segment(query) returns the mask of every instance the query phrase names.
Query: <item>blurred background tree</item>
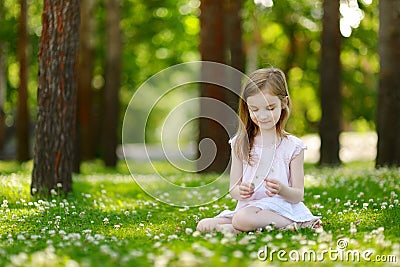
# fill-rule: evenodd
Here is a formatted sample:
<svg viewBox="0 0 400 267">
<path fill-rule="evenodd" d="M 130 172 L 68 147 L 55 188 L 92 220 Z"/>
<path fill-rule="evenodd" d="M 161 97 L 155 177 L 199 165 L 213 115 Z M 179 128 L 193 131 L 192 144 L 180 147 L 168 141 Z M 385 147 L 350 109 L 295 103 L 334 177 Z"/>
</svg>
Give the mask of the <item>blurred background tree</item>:
<svg viewBox="0 0 400 267">
<path fill-rule="evenodd" d="M 238 2 L 226 0 L 225 14 L 226 21 L 242 19 L 242 33 L 237 32 L 241 27 L 231 26 L 224 28 L 225 36 L 242 35 L 243 47 L 235 41 L 237 37 L 228 38 L 225 45 L 230 47 L 227 63 L 239 68 L 244 64 L 246 74 L 260 67 L 276 66 L 285 70 L 294 104 L 288 126 L 289 131 L 299 136 L 318 132 L 321 119 L 319 66 L 321 61 L 321 40 L 323 9 L 323 1 L 303 0 L 295 1 L 243 0 L 239 13 L 236 6 Z M 116 137 L 120 138 L 121 124 L 125 110 L 136 89 L 152 75 L 174 64 L 202 59 L 200 51 L 200 0 L 120 0 L 121 18 L 119 26 L 122 34 L 122 67 L 120 73 L 118 125 Z M 379 58 L 377 49 L 378 39 L 378 0 L 341 0 L 339 8 L 340 14 L 340 31 L 342 38 L 340 57 L 342 67 L 340 131 L 375 131 Z M 104 99 L 106 92 L 107 46 L 107 9 L 105 0 L 81 0 L 81 7 L 83 16 L 81 25 L 80 56 L 79 114 L 80 158 L 84 160 L 103 157 L 106 152 L 101 145 L 101 134 L 104 130 Z M 4 128 L 4 144 L 0 153 L 1 159 L 16 159 L 16 134 L 18 90 L 20 80 L 17 47 L 20 6 L 13 0 L 5 0 L 0 3 L 0 17 L 2 25 L 0 32 L 0 105 L 4 112 L 4 124 L 0 114 L 0 139 Z M 41 19 L 42 1 L 28 1 L 27 27 L 30 53 L 28 75 L 27 100 L 31 130 L 36 121 L 37 57 L 39 40 L 41 33 Z M 185 99 L 200 95 L 199 89 L 177 91 L 171 101 L 156 106 L 149 118 L 145 139 L 149 143 L 160 142 L 160 129 L 163 122 L 163 115 Z M 188 132 L 182 136 L 182 143 L 197 142 L 198 125 L 193 124 Z M 146 111 L 136 107 L 138 121 Z M 244 52 L 243 58 L 233 59 L 239 49 Z M 141 140 L 142 131 L 136 131 L 131 134 Z M 194 111 L 198 112 L 200 108 L 194 106 Z"/>
<path fill-rule="evenodd" d="M 398 48 L 400 45 L 400 14 L 400 2 L 393 0 L 381 1 L 379 6 L 380 16 L 379 39 L 380 68 L 379 83 L 378 115 L 377 120 L 378 144 L 378 149 L 376 163 L 377 167 L 386 166 L 400 166 L 400 140 L 399 136 L 400 130 L 400 104 L 400 78 L 399 74 L 400 64 L 400 52 Z"/>
<path fill-rule="evenodd" d="M 323 12 L 321 40 L 321 57 L 319 66 L 320 78 L 320 91 L 321 113 L 321 117 L 319 125 L 319 130 L 321 143 L 320 148 L 320 156 L 319 165 L 340 165 L 339 149 L 340 150 L 339 138 L 341 130 L 341 120 L 342 116 L 341 101 L 341 62 L 340 57 L 342 38 L 340 31 L 340 13 L 339 9 L 340 5 L 340 1 L 323 0 Z"/>
</svg>

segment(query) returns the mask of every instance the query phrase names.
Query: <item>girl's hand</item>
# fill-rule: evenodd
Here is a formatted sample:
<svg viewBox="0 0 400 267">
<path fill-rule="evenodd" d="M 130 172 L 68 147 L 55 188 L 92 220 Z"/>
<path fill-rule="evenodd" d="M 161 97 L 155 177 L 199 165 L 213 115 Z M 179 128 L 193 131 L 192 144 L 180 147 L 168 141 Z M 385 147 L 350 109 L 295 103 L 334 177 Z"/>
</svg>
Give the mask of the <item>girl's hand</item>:
<svg viewBox="0 0 400 267">
<path fill-rule="evenodd" d="M 265 180 L 266 184 L 266 194 L 270 197 L 272 197 L 280 193 L 281 190 L 283 185 L 277 180 L 275 179 L 266 178 Z"/>
<path fill-rule="evenodd" d="M 246 199 L 252 196 L 254 192 L 255 186 L 253 183 L 241 183 L 239 186 L 239 192 L 240 196 L 242 199 Z"/>
</svg>

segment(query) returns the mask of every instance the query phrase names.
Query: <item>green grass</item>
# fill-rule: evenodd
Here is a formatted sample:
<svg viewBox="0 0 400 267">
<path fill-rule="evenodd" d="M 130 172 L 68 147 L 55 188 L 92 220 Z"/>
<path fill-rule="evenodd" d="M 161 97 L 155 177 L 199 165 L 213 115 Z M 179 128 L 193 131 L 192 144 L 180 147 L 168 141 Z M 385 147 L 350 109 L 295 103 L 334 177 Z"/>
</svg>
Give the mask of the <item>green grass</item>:
<svg viewBox="0 0 400 267">
<path fill-rule="evenodd" d="M 385 169 L 375 170 L 372 163 L 352 163 L 339 168 L 317 168 L 312 165 L 306 165 L 306 176 L 305 203 L 314 214 L 322 216 L 324 230 L 319 232 L 303 229 L 297 232 L 286 232 L 270 229 L 232 236 L 219 233 L 199 234 L 194 230 L 199 219 L 214 216 L 226 208 L 234 209 L 235 202 L 227 196 L 207 205 L 196 207 L 174 207 L 157 201 L 148 195 L 136 184 L 124 162 L 120 162 L 116 170 L 105 169 L 99 162 L 85 163 L 82 167 L 82 174 L 74 176 L 74 191 L 66 197 L 57 196 L 49 200 L 32 199 L 29 194 L 31 162 L 23 165 L 13 162 L 0 162 L 0 266 L 261 266 L 286 264 L 296 266 L 380 265 L 389 266 L 399 265 L 400 229 L 399 223 L 400 213 L 398 196 L 399 190 L 400 169 Z M 172 182 L 192 186 L 207 183 L 218 177 L 214 175 L 182 174 L 165 162 L 157 162 L 154 167 Z M 291 260 L 305 251 L 314 252 L 321 259 L 322 252 L 327 251 L 322 262 L 300 260 L 296 262 Z M 135 175 L 154 175 L 154 169 L 138 162 L 135 166 Z M 338 242 L 349 244 L 344 251 L 350 258 L 341 260 L 336 251 Z M 372 252 L 369 262 L 361 258 L 359 262 L 354 262 L 351 252 L 367 253 Z M 265 262 L 258 259 L 258 252 L 266 247 L 269 257 Z M 376 263 L 377 255 L 388 261 L 396 256 L 397 263 Z"/>
</svg>

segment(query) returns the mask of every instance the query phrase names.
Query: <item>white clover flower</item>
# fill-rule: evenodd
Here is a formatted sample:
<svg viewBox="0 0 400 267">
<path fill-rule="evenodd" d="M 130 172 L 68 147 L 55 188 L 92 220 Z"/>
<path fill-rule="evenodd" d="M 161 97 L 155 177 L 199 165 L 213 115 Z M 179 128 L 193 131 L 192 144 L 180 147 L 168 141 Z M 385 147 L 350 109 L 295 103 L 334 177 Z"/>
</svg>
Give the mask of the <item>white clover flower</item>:
<svg viewBox="0 0 400 267">
<path fill-rule="evenodd" d="M 31 235 L 30 239 L 34 241 L 35 241 L 41 238 L 41 236 L 39 235 Z"/>
<path fill-rule="evenodd" d="M 242 258 L 243 256 L 243 252 L 239 250 L 235 250 L 233 253 L 233 257 L 238 258 Z"/>
<path fill-rule="evenodd" d="M 355 234 L 357 233 L 357 229 L 356 226 L 352 221 L 350 224 L 350 234 L 354 235 Z"/>
<path fill-rule="evenodd" d="M 202 234 L 200 232 L 196 230 L 196 231 L 193 232 L 192 236 L 194 237 L 198 237 Z"/>
<path fill-rule="evenodd" d="M 168 241 L 176 239 L 178 239 L 178 236 L 175 234 L 171 235 L 168 236 Z"/>
<path fill-rule="evenodd" d="M 88 229 L 86 229 L 81 232 L 84 234 L 91 234 L 92 230 Z"/>
<path fill-rule="evenodd" d="M 116 224 L 115 226 L 114 224 L 114 229 L 118 230 L 121 226 L 121 224 Z"/>
<path fill-rule="evenodd" d="M 62 183 L 57 183 L 56 187 L 57 185 L 57 188 L 62 188 Z"/>
<path fill-rule="evenodd" d="M 104 224 L 108 224 L 109 223 L 109 219 L 108 218 L 104 218 L 103 221 Z"/>
<path fill-rule="evenodd" d="M 13 266 L 24 266 L 28 260 L 28 255 L 26 253 L 22 252 L 17 255 L 11 255 L 10 258 L 11 262 Z"/>
<path fill-rule="evenodd" d="M 193 229 L 191 228 L 186 228 L 185 231 L 186 234 L 191 235 L 193 233 Z"/>
<path fill-rule="evenodd" d="M 62 230 L 60 230 L 59 233 L 60 236 L 62 237 L 66 235 L 66 231 Z"/>
<path fill-rule="evenodd" d="M 277 239 L 282 239 L 283 237 L 282 233 L 278 233 L 275 237 Z"/>
<path fill-rule="evenodd" d="M 269 225 L 268 224 L 265 228 L 266 231 L 269 232 L 273 230 L 274 229 L 273 226 Z"/>
</svg>

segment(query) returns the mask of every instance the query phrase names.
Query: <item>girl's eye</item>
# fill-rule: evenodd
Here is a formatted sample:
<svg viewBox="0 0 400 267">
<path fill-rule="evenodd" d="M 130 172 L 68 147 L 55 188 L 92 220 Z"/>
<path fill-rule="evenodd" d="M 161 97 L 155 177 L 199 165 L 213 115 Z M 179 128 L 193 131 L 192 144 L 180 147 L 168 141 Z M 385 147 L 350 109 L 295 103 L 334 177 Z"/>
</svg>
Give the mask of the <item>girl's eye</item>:
<svg viewBox="0 0 400 267">
<path fill-rule="evenodd" d="M 268 112 L 269 111 L 272 111 L 276 108 L 274 107 L 267 107 Z"/>
</svg>

